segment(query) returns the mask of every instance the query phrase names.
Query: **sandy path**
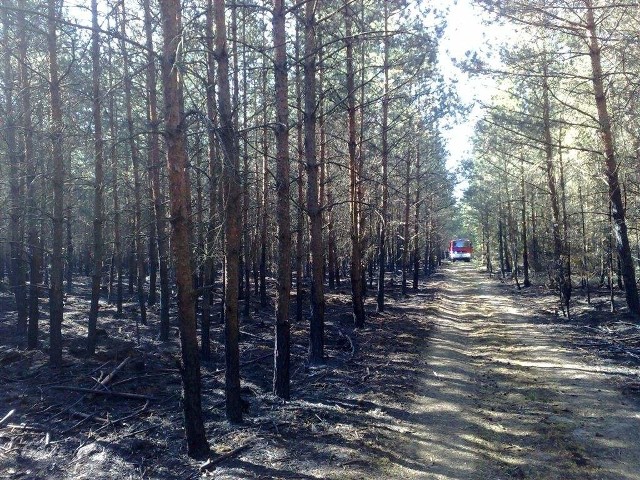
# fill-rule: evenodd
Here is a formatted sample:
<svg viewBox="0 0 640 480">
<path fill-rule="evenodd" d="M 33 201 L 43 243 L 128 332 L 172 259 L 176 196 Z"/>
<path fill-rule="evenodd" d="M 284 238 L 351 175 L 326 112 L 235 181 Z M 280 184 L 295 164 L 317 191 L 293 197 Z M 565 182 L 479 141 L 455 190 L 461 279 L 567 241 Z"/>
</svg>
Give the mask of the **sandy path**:
<svg viewBox="0 0 640 480">
<path fill-rule="evenodd" d="M 637 401 L 620 393 L 615 386 L 616 377 L 637 374 L 627 368 L 597 364 L 561 346 L 561 340 L 554 337 L 551 328 L 535 321 L 532 300 L 511 295 L 506 287 L 487 279 L 472 266 L 456 264 L 445 268 L 437 286 L 440 292 L 436 301 L 417 305 L 415 315 L 427 314 L 436 324 L 420 363 L 424 374 L 404 423 L 409 432 L 398 440 L 398 456 L 407 460 L 386 466 L 384 476 L 392 478 L 460 479 L 640 479 L 640 407 Z"/>
</svg>

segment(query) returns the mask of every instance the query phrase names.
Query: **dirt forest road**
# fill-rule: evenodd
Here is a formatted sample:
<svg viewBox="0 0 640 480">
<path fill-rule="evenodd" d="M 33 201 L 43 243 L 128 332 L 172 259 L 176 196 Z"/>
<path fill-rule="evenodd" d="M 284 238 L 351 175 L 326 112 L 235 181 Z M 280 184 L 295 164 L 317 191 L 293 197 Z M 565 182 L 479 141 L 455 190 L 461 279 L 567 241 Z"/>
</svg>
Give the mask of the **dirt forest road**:
<svg viewBox="0 0 640 480">
<path fill-rule="evenodd" d="M 640 479 L 640 406 L 636 398 L 624 395 L 616 387 L 615 379 L 637 375 L 639 370 L 604 363 L 566 348 L 547 322 L 536 321 L 537 299 L 510 294 L 509 288 L 477 271 L 477 266 L 454 264 L 445 267 L 435 286 L 438 292 L 436 300 L 418 307 L 434 322 L 434 329 L 423 353 L 424 380 L 416 388 L 416 396 L 403 426 L 410 432 L 398 438 L 397 457 L 407 459 L 387 465 L 384 475 L 388 478 L 443 479 Z"/>
</svg>

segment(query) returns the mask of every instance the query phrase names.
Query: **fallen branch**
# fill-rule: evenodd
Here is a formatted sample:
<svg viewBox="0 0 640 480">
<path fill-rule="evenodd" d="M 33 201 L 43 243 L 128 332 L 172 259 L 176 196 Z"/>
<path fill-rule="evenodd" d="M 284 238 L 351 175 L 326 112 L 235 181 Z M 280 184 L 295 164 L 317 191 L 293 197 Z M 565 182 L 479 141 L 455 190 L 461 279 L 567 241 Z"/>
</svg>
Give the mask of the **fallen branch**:
<svg viewBox="0 0 640 480">
<path fill-rule="evenodd" d="M 161 376 L 165 376 L 168 374 L 165 372 L 160 372 L 162 373 L 157 373 L 141 375 L 126 378 L 113 383 L 112 386 L 113 387 L 134 381 L 142 379 L 146 379 Z M 179 373 L 179 371 L 177 370 L 172 370 L 172 372 Z"/>
<path fill-rule="evenodd" d="M 111 360 L 108 360 L 108 361 L 97 367 L 89 373 L 89 377 L 90 376 L 94 374 L 103 368 L 110 363 L 111 363 Z"/>
<path fill-rule="evenodd" d="M 118 397 L 123 398 L 141 400 L 153 401 L 156 399 L 150 396 L 139 394 L 128 393 L 122 392 L 117 392 L 105 390 L 96 390 L 89 388 L 78 387 L 58 385 L 55 385 L 50 388 L 60 390 L 74 391 L 84 393 Z"/>
<path fill-rule="evenodd" d="M 200 472 L 208 471 L 212 470 L 219 464 L 225 460 L 237 455 L 241 453 L 251 447 L 252 443 L 251 442 L 246 444 L 232 450 L 226 453 L 222 454 L 215 458 L 211 458 L 207 460 L 204 464 L 200 466 Z"/>
<path fill-rule="evenodd" d="M 121 435 L 120 438 L 126 438 L 142 433 L 155 429 L 160 427 L 160 425 L 151 425 L 151 426 L 141 429 L 128 433 Z"/>
<path fill-rule="evenodd" d="M 0 418 L 0 426 L 1 426 L 5 423 L 15 414 L 16 410 L 15 409 L 11 409 L 1 420 Z"/>
<path fill-rule="evenodd" d="M 21 430 L 27 432 L 44 432 L 44 430 L 40 428 L 29 426 L 22 424 L 7 424 L 7 428 Z"/>
<path fill-rule="evenodd" d="M 65 435 L 79 426 L 83 424 L 88 421 L 91 417 L 87 416 L 88 417 L 84 417 L 80 420 L 70 427 L 60 432 L 61 435 Z"/>
<path fill-rule="evenodd" d="M 149 400 L 144 405 L 144 406 L 128 415 L 112 421 L 110 421 L 101 427 L 95 430 L 94 433 L 95 435 L 110 426 L 114 424 L 120 423 L 130 419 L 139 415 L 147 409 L 149 405 Z"/>
<path fill-rule="evenodd" d="M 98 417 L 94 415 L 89 414 L 73 410 L 71 410 L 70 413 L 73 416 L 86 420 L 91 419 L 102 423 L 106 423 L 110 421 L 109 420 L 104 418 Z"/>
<path fill-rule="evenodd" d="M 266 358 L 273 356 L 272 352 L 246 361 L 245 362 L 241 362 L 240 366 L 243 367 L 259 361 Z M 222 373 L 224 373 L 226 369 L 219 369 L 211 373 L 214 375 Z"/>
<path fill-rule="evenodd" d="M 131 356 L 127 356 L 119 365 L 118 364 L 112 372 L 99 382 L 103 387 L 106 387 L 114 378 L 119 371 L 131 360 Z"/>
</svg>

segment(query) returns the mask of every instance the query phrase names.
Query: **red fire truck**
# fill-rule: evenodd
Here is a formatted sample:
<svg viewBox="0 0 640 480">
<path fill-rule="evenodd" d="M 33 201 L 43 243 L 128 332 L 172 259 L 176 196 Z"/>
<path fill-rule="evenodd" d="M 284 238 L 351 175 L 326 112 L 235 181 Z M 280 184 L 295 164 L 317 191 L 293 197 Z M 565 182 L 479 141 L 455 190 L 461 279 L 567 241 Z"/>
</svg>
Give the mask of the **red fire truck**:
<svg viewBox="0 0 640 480">
<path fill-rule="evenodd" d="M 453 263 L 458 260 L 463 260 L 467 262 L 471 261 L 473 250 L 471 241 L 467 239 L 454 239 L 450 241 L 449 248 L 449 257 Z"/>
</svg>

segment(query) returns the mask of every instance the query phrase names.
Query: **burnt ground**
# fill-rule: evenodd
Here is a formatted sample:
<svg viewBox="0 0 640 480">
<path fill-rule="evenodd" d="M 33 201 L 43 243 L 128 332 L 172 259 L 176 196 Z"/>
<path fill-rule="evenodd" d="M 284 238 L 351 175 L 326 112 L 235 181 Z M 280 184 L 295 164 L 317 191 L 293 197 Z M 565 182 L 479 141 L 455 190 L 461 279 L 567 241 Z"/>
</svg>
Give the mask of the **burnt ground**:
<svg viewBox="0 0 640 480">
<path fill-rule="evenodd" d="M 212 471 L 200 472 L 201 462 L 187 458 L 182 429 L 177 326 L 168 345 L 157 341 L 157 312 L 151 309 L 148 325 L 136 325 L 133 302 L 126 305 L 124 318 L 115 318 L 113 306 L 101 305 L 99 350 L 92 359 L 83 355 L 89 297 L 81 279 L 65 304 L 63 369 L 50 370 L 46 350 L 25 351 L 14 335 L 15 317 L 8 293 L 0 294 L 0 418 L 13 409 L 16 413 L 0 426 L 0 478 L 50 479 L 129 478 L 309 479 L 412 478 L 439 479 L 592 479 L 640 479 L 640 328 L 628 315 L 607 313 L 604 292 L 589 307 L 582 298 L 576 298 L 573 319 L 568 321 L 556 313 L 556 301 L 540 286 L 521 291 L 478 272 L 473 265 L 447 265 L 404 299 L 393 289 L 385 314 L 376 314 L 372 298 L 367 302 L 368 322 L 365 330 L 352 330 L 348 290 L 327 293 L 326 367 L 308 369 L 306 324 L 292 324 L 292 401 L 284 402 L 271 395 L 273 328 L 273 311 L 256 309 L 242 322 L 241 349 L 243 397 L 248 407 L 242 425 L 230 425 L 224 417 L 222 325 L 214 325 L 214 361 L 203 365 L 203 407 L 213 458 L 223 458 Z M 125 358 L 130 358 L 110 386 L 111 391 L 141 395 L 134 399 L 84 393 L 57 387 L 93 388 Z M 46 301 L 42 302 L 42 346 L 47 344 Z"/>
</svg>

